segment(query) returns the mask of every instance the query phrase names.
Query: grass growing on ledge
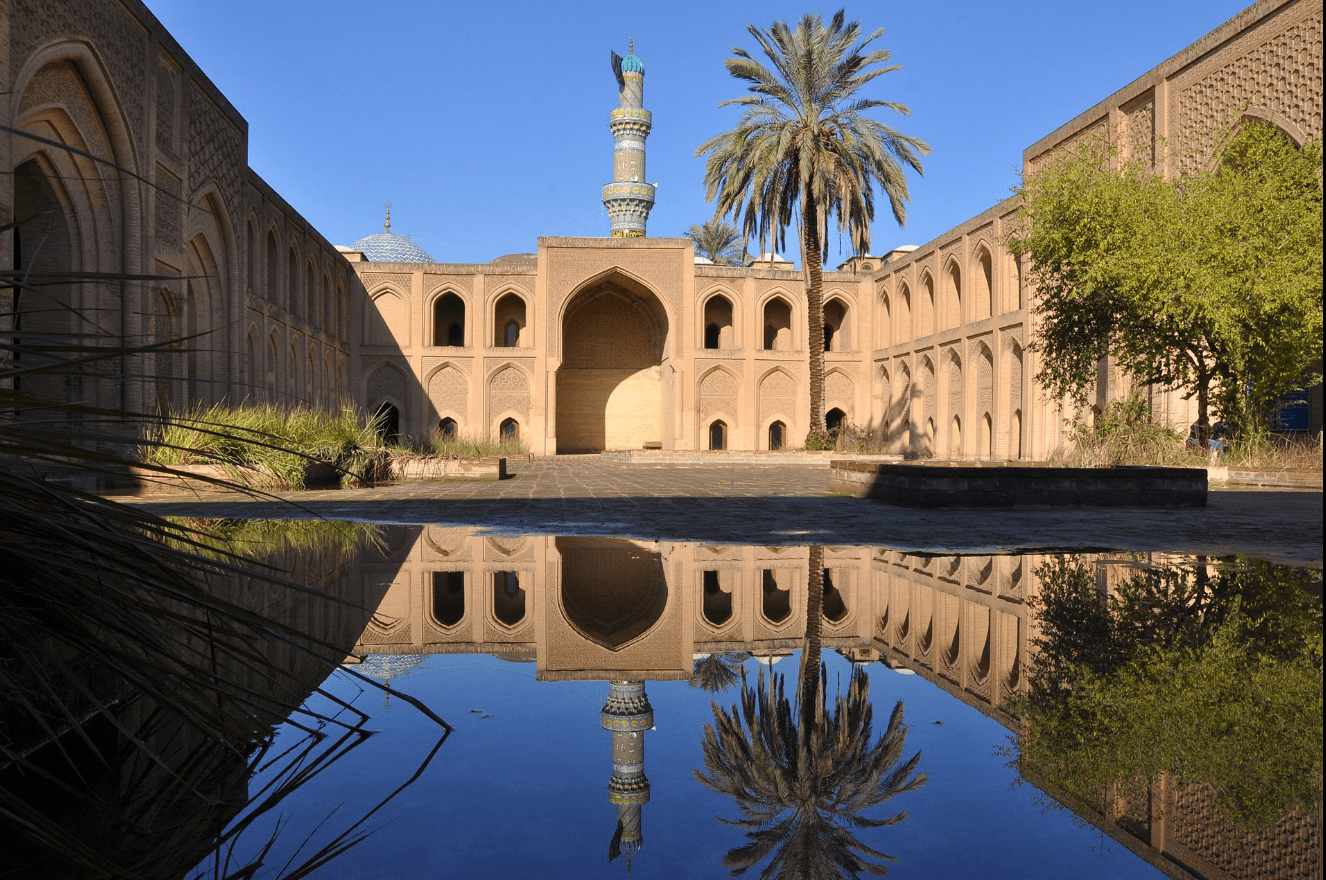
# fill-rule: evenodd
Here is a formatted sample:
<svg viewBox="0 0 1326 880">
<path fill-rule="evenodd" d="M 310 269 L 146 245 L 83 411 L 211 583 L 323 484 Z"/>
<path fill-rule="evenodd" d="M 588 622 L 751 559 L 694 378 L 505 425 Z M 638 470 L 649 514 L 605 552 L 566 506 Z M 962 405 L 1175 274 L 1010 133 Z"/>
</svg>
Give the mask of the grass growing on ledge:
<svg viewBox="0 0 1326 880">
<path fill-rule="evenodd" d="M 528 454 L 528 450 L 521 441 L 506 439 L 499 441 L 457 436 L 446 437 L 436 433 L 430 441 L 427 452 L 447 459 L 464 460 L 475 460 L 495 456 L 511 456 Z"/>
<path fill-rule="evenodd" d="M 381 445 L 372 421 L 352 407 L 344 407 L 337 413 L 301 408 L 287 411 L 268 405 L 232 406 L 217 404 L 162 418 L 161 425 L 143 449 L 142 459 L 152 465 L 226 464 L 268 471 L 294 490 L 303 488 L 305 466 L 312 460 L 327 461 L 352 471 L 363 452 Z"/>
<path fill-rule="evenodd" d="M 1183 467 L 1203 467 L 1215 465 L 1264 469 L 1306 468 L 1323 468 L 1322 439 L 1294 441 L 1272 435 L 1234 437 L 1228 449 L 1217 458 L 1206 449 L 1192 448 L 1186 444 L 1186 436 L 1153 422 L 1145 399 L 1138 391 L 1123 400 L 1110 403 L 1091 427 L 1080 421 L 1072 429 L 1069 446 L 1051 457 L 1051 463 L 1074 467 L 1107 467 L 1123 465 L 1141 465 Z"/>
</svg>

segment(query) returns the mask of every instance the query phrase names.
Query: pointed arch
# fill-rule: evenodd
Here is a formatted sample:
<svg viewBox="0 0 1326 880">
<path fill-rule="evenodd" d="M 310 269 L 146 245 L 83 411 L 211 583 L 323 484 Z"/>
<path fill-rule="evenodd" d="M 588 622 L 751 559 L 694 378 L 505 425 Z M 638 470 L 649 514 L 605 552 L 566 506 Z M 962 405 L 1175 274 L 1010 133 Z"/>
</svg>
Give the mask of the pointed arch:
<svg viewBox="0 0 1326 880">
<path fill-rule="evenodd" d="M 939 317 L 939 329 L 954 329 L 962 326 L 964 322 L 963 297 L 963 282 L 961 266 L 955 257 L 950 256 L 944 263 L 942 274 L 942 292 L 941 313 Z"/>
<path fill-rule="evenodd" d="M 701 334 L 700 347 L 711 350 L 729 350 L 741 348 L 741 344 L 737 330 L 737 311 L 734 304 L 739 300 L 724 287 L 714 287 L 704 293 L 700 310 L 701 320 Z"/>
<path fill-rule="evenodd" d="M 973 281 L 971 299 L 971 316 L 973 320 L 984 320 L 996 313 L 996 297 L 993 272 L 994 261 L 990 247 L 983 242 L 976 249 L 973 260 Z"/>
</svg>

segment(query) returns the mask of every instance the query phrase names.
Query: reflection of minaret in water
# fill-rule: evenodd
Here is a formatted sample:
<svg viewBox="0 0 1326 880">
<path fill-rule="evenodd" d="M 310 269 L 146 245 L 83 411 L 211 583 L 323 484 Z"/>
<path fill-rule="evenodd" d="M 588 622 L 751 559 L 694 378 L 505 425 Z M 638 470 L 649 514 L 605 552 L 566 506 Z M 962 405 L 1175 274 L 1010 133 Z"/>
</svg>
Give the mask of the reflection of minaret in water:
<svg viewBox="0 0 1326 880">
<path fill-rule="evenodd" d="M 646 694 L 644 681 L 611 681 L 607 701 L 602 710 L 602 726 L 612 733 L 612 751 L 613 773 L 608 786 L 609 801 L 617 806 L 617 823 L 609 848 L 609 862 L 625 852 L 629 874 L 632 858 L 643 846 L 641 806 L 650 799 L 650 786 L 644 772 L 644 733 L 654 725 L 654 715 Z"/>
</svg>

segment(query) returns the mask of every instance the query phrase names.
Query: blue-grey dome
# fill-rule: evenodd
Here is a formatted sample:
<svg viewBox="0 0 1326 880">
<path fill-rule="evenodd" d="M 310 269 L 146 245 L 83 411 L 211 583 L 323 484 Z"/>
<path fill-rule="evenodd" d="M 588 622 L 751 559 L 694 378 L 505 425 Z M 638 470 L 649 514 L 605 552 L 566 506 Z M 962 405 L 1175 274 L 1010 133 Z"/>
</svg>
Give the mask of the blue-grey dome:
<svg viewBox="0 0 1326 880">
<path fill-rule="evenodd" d="M 370 261 L 385 263 L 431 263 L 435 262 L 428 253 L 409 239 L 384 231 L 360 239 L 351 246 L 353 250 L 363 252 Z"/>
</svg>

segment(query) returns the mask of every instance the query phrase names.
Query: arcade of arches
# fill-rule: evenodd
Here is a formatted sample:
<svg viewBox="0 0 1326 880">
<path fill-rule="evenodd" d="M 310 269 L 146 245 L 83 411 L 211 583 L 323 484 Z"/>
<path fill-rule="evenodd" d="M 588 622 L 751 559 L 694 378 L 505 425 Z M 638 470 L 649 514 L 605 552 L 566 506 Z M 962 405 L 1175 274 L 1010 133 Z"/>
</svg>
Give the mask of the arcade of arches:
<svg viewBox="0 0 1326 880">
<path fill-rule="evenodd" d="M 1017 205 L 1007 199 L 925 244 L 855 257 L 824 275 L 823 315 L 807 315 L 803 276 L 785 261 L 769 259 L 745 268 L 710 265 L 682 238 L 539 237 L 535 249 L 475 265 L 441 263 L 388 227 L 349 246 L 333 246 L 245 164 L 247 122 L 141 4 L 101 0 L 13 0 L 0 15 L 8 63 L 0 66 L 7 173 L 0 178 L 0 251 L 16 270 L 119 273 L 153 281 L 52 286 L 43 291 L 58 308 L 41 311 L 34 296 L 5 294 L 14 317 L 5 338 L 87 334 L 78 315 L 96 313 L 108 344 L 158 342 L 204 333 L 208 344 L 119 358 L 103 377 L 31 379 L 26 390 L 64 399 L 94 399 L 135 411 L 243 400 L 331 408 L 350 403 L 380 415 L 403 443 L 421 444 L 435 435 L 515 439 L 537 454 L 614 449 L 765 450 L 798 446 L 809 430 L 807 341 L 812 324 L 825 329 L 826 410 L 841 424 L 872 433 L 884 450 L 902 455 L 1042 459 L 1064 444 L 1071 416 L 1040 387 L 1030 324 L 1038 294 L 1005 246 Z M 1263 0 L 1023 151 L 1022 169 L 1029 171 L 1087 131 L 1155 161 L 1170 161 L 1156 145 L 1167 140 L 1198 144 L 1234 111 L 1272 121 L 1298 144 L 1322 135 L 1322 5 L 1304 0 Z M 1186 430 L 1196 405 L 1178 392 L 1152 392 L 1151 412 L 1174 428 Z M 1128 378 L 1106 364 L 1095 397 L 1101 407 L 1129 390 Z M 1310 391 L 1305 428 L 1315 434 L 1322 426 L 1321 386 Z M 1177 169 L 1206 161 L 1196 153 L 1173 158 Z"/>
</svg>

